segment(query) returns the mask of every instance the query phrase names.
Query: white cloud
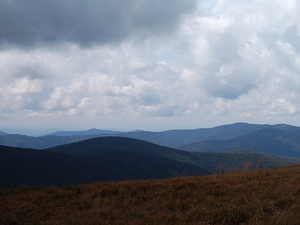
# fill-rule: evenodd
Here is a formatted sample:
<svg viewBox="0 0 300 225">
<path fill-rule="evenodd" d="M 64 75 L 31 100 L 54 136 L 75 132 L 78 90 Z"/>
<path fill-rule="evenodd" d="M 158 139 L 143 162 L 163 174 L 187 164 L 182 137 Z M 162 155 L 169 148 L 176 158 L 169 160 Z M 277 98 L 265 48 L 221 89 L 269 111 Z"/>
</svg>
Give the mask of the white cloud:
<svg viewBox="0 0 300 225">
<path fill-rule="evenodd" d="M 4 119 L 38 117 L 46 120 L 61 121 L 57 118 L 74 118 L 78 121 L 102 121 L 97 124 L 115 120 L 122 120 L 145 124 L 145 128 L 155 126 L 153 121 L 160 121 L 157 127 L 162 126 L 161 118 L 167 123 L 176 119 L 182 127 L 183 121 L 189 126 L 201 126 L 201 124 L 213 124 L 220 121 L 226 123 L 241 120 L 263 122 L 273 121 L 278 122 L 294 121 L 300 125 L 298 120 L 300 103 L 300 43 L 300 6 L 298 1 L 223 1 L 199 1 L 196 11 L 186 14 L 191 9 L 192 1 L 186 3 L 190 6 L 181 11 L 177 8 L 181 3 L 169 11 L 168 22 L 162 26 L 173 26 L 169 36 L 167 28 L 163 34 L 157 19 L 148 15 L 134 14 L 142 19 L 144 25 L 152 35 L 138 35 L 127 27 L 131 34 L 116 34 L 117 42 L 99 39 L 98 43 L 87 47 L 85 43 L 94 43 L 95 40 L 78 37 L 75 42 L 66 38 L 63 42 L 52 42 L 42 46 L 30 44 L 25 49 L 22 40 L 15 45 L 4 46 L 0 51 L 0 111 Z M 154 3 L 151 13 L 155 11 L 160 4 Z M 183 17 L 172 14 L 179 11 Z"/>
</svg>

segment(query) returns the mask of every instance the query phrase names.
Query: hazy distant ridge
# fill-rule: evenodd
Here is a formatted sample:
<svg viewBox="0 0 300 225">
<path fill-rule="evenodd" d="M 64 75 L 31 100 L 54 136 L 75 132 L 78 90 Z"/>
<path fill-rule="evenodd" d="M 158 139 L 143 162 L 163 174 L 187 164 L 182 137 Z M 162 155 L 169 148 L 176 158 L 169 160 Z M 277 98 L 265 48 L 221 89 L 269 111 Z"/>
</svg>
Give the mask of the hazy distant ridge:
<svg viewBox="0 0 300 225">
<path fill-rule="evenodd" d="M 5 135 L 7 135 L 7 133 L 0 131 L 0 136 Z"/>
<path fill-rule="evenodd" d="M 104 134 L 112 134 L 122 133 L 124 132 L 120 131 L 104 130 L 94 129 L 89 129 L 91 130 L 83 131 L 58 131 L 53 133 L 47 134 L 49 135 L 64 136 L 68 136 L 83 135 L 87 135 Z"/>
<path fill-rule="evenodd" d="M 96 137 L 111 136 L 116 136 L 134 138 L 165 146 L 171 147 L 203 141 L 210 140 L 227 140 L 246 134 L 252 133 L 252 132 L 267 128 L 273 128 L 287 130 L 300 133 L 300 128 L 298 127 L 283 124 L 273 125 L 265 125 L 242 123 L 234 123 L 236 124 L 231 124 L 219 126 L 212 128 L 203 128 L 188 130 L 171 130 L 160 132 L 139 131 L 118 133 L 118 131 L 109 131 L 112 133 L 104 133 L 100 130 L 93 129 L 88 131 L 75 131 L 84 135 L 77 135 L 65 136 L 69 132 L 59 132 L 60 135 L 49 135 L 41 137 L 31 137 L 23 135 L 6 135 L 0 136 L 0 144 L 9 146 L 39 149 L 43 149 L 64 144 L 66 144 Z M 92 133 L 94 132 L 97 134 L 87 135 L 87 133 Z"/>
<path fill-rule="evenodd" d="M 268 153 L 296 157 L 300 157 L 300 134 L 298 129 L 287 129 L 289 130 L 281 129 L 277 129 L 269 128 L 260 130 L 228 140 L 218 140 L 204 141 L 183 145 L 177 147 L 177 149 L 199 152 L 223 152 L 228 150 L 237 149 L 249 149 Z"/>
<path fill-rule="evenodd" d="M 187 130 L 171 130 L 160 132 L 148 132 L 150 131 L 122 133 L 116 136 L 118 136 L 134 138 L 142 140 L 151 142 L 153 143 L 170 147 L 175 147 L 180 145 L 192 143 L 207 140 L 226 140 L 234 138 L 242 135 L 251 133 L 262 129 L 271 128 L 290 130 L 297 132 L 300 132 L 300 127 L 293 126 L 284 124 L 270 125 L 267 124 L 263 125 L 258 124 L 238 123 L 223 125 L 210 128 L 203 128 Z"/>
</svg>

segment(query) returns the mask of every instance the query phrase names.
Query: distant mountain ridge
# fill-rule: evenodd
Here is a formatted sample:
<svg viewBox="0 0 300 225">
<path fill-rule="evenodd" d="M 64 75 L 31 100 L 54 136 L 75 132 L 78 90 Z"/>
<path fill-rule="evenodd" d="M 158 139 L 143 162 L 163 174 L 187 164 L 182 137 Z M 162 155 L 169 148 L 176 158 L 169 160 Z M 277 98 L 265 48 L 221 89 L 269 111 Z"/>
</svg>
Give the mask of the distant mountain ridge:
<svg viewBox="0 0 300 225">
<path fill-rule="evenodd" d="M 238 123 L 223 125 L 210 128 L 201 128 L 189 130 L 171 130 L 159 132 L 151 132 L 147 131 L 139 132 L 133 132 L 123 133 L 116 136 L 128 137 L 146 141 L 165 146 L 170 147 L 175 147 L 180 145 L 192 143 L 207 140 L 225 140 L 237 137 L 242 135 L 251 133 L 255 131 L 267 128 L 274 128 L 279 129 L 292 130 L 300 133 L 300 127 L 293 126 L 285 124 L 270 125 L 266 124 L 262 125 L 258 124 Z"/>
<path fill-rule="evenodd" d="M 248 149 L 268 153 L 294 157 L 300 157 L 300 134 L 298 129 L 287 129 L 289 130 L 280 129 L 268 128 L 260 130 L 231 139 L 227 140 L 217 140 L 205 141 L 197 142 L 189 144 L 177 146 L 176 149 L 198 152 L 222 152 L 234 149 Z"/>
<path fill-rule="evenodd" d="M 0 131 L 0 136 L 5 135 L 7 135 L 7 133 Z"/>
<path fill-rule="evenodd" d="M 104 134 L 113 134 L 124 133 L 121 131 L 103 130 L 101 130 L 93 128 L 94 129 L 92 129 L 85 131 L 59 131 L 48 134 L 49 135 L 62 136 L 68 136 L 83 135 L 87 135 Z M 46 136 L 48 136 L 47 135 L 43 135 Z"/>
<path fill-rule="evenodd" d="M 118 133 L 114 133 L 119 131 L 110 131 L 113 133 L 96 133 L 100 130 L 80 131 L 83 135 L 64 136 L 68 133 L 57 133 L 61 135 L 50 135 L 39 137 L 31 137 L 23 135 L 6 135 L 0 136 L 0 144 L 8 146 L 29 148 L 42 149 L 75 142 L 96 137 L 113 136 L 127 137 L 147 141 L 156 144 L 171 147 L 203 141 L 210 140 L 226 140 L 267 128 L 273 128 L 292 131 L 300 133 L 300 127 L 283 124 L 271 125 L 265 125 L 242 123 L 224 125 L 211 128 L 203 128 L 188 130 L 171 130 L 159 132 L 142 131 L 138 131 Z M 96 134 L 88 135 L 86 134 L 95 132 Z"/>
</svg>

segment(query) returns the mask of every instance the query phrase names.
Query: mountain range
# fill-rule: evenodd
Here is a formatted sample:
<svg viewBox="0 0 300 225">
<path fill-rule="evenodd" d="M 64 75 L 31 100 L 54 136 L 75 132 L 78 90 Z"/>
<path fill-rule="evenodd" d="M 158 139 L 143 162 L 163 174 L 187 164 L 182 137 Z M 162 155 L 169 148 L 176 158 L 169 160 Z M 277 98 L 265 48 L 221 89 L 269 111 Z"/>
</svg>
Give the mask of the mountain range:
<svg viewBox="0 0 300 225">
<path fill-rule="evenodd" d="M 188 151 L 205 152 L 223 152 L 228 150 L 237 149 L 249 149 L 267 153 L 283 155 L 285 156 L 300 157 L 300 134 L 298 130 L 294 130 L 274 129 L 269 128 L 260 130 L 228 140 L 216 140 L 204 141 L 183 145 L 177 147 L 175 148 Z"/>
<path fill-rule="evenodd" d="M 0 136 L 0 145 L 38 149 L 42 149 L 75 142 L 97 137 L 112 136 L 127 137 L 147 141 L 152 143 L 169 147 L 175 147 L 186 144 L 209 140 L 226 140 L 267 128 L 287 130 L 300 133 L 300 128 L 293 126 L 284 124 L 272 125 L 265 125 L 242 123 L 234 123 L 236 124 L 231 124 L 219 126 L 212 128 L 203 128 L 188 130 L 170 130 L 161 132 L 139 131 L 127 132 L 107 131 L 109 133 L 104 133 L 106 131 L 94 129 L 87 131 L 66 131 L 53 133 L 42 137 L 32 137 L 24 135 L 12 134 L 4 135 Z M 82 133 L 85 135 L 77 135 L 65 136 L 68 134 L 77 134 Z M 92 132 L 95 134 L 87 134 Z"/>
<path fill-rule="evenodd" d="M 269 157 L 254 153 L 212 153 L 190 152 L 170 148 L 135 139 L 120 137 L 99 137 L 74 143 L 63 145 L 42 150 L 28 149 L 4 146 L 0 146 L 0 187 L 4 188 L 11 187 L 15 187 L 27 185 L 32 186 L 41 186 L 45 185 L 56 186 L 60 186 L 68 184 L 80 184 L 104 181 L 137 180 L 150 179 L 161 179 L 182 176 L 197 176 L 232 170 L 238 170 L 242 169 L 244 165 L 251 163 L 251 169 L 258 169 L 275 167 L 294 164 L 295 163 L 284 159 Z"/>
<path fill-rule="evenodd" d="M 0 187 L 14 187 L 27 185 L 31 186 L 50 185 L 59 186 L 67 184 L 79 184 L 103 181 L 136 180 L 149 179 L 161 179 L 179 176 L 196 176 L 229 171 L 261 169 L 294 164 L 299 163 L 300 155 L 300 128 L 284 124 L 272 125 L 260 125 L 241 123 L 191 130 L 174 130 L 159 132 L 136 131 L 132 132 L 112 132 L 93 129 L 85 132 L 80 135 L 65 136 L 70 132 L 60 132 L 40 137 L 33 137 L 22 135 L 4 134 L 0 136 Z"/>
<path fill-rule="evenodd" d="M 59 131 L 48 134 L 48 135 L 63 136 L 68 136 L 83 135 L 87 135 L 104 134 L 113 134 L 124 133 L 120 131 L 105 130 L 101 130 L 93 128 L 94 129 L 92 129 L 85 131 Z"/>
</svg>

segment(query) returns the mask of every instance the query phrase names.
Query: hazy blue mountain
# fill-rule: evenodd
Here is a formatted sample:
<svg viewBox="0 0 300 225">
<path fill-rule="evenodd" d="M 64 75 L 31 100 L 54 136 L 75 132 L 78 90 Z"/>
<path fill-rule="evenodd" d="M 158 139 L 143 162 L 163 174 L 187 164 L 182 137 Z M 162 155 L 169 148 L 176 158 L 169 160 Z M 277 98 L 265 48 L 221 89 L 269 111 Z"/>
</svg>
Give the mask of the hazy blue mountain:
<svg viewBox="0 0 300 225">
<path fill-rule="evenodd" d="M 109 134 L 103 133 L 99 133 L 91 135 L 81 135 L 63 136 L 51 135 L 39 137 L 31 137 L 23 135 L 8 135 L 0 136 L 0 144 L 9 146 L 40 149 L 43 149 L 64 144 L 66 144 L 96 137 L 111 136 L 127 137 L 142 140 L 161 145 L 171 147 L 207 140 L 226 140 L 266 128 L 273 128 L 291 131 L 296 133 L 300 133 L 300 128 L 298 127 L 283 124 L 273 125 L 262 125 L 242 123 L 236 123 L 234 124 L 224 125 L 211 128 L 204 128 L 189 130 L 172 130 L 160 132 L 139 131 L 119 133 L 113 133 Z M 94 133 L 94 130 L 90 131 Z"/>
<path fill-rule="evenodd" d="M 85 135 L 90 135 L 101 134 L 105 134 L 110 135 L 108 134 L 113 134 L 124 133 L 120 131 L 105 130 L 93 129 L 89 129 L 91 130 L 83 131 L 58 131 L 53 133 L 47 134 L 49 135 L 64 136 L 68 136 Z"/>
<path fill-rule="evenodd" d="M 0 136 L 7 135 L 7 133 L 0 131 Z"/>
<path fill-rule="evenodd" d="M 151 132 L 147 131 L 137 132 L 131 132 L 119 134 L 116 136 L 128 137 L 146 141 L 165 146 L 171 147 L 207 140 L 225 140 L 251 133 L 255 131 L 267 128 L 273 128 L 280 129 L 289 130 L 300 133 L 300 127 L 293 126 L 284 124 L 272 125 L 265 125 L 242 123 L 234 123 L 236 124 L 231 124 L 219 126 L 212 128 L 203 128 L 188 130 L 171 130 L 160 132 Z"/>
<path fill-rule="evenodd" d="M 10 146 L 15 147 L 29 148 L 38 149 L 44 149 L 49 147 L 61 145 L 63 144 L 75 142 L 87 139 L 88 138 L 84 135 L 72 136 L 56 136 L 52 135 L 39 137 L 33 137 L 24 135 L 14 134 L 7 134 L 9 135 L 0 136 L 0 145 Z"/>
<path fill-rule="evenodd" d="M 203 141 L 185 145 L 178 146 L 177 149 L 200 152 L 223 152 L 228 150 L 237 149 L 247 149 L 274 154 L 295 157 L 300 157 L 300 134 L 297 129 L 270 129 L 265 129 L 256 131 L 252 133 L 240 136 L 232 139 L 226 140 Z"/>
</svg>

